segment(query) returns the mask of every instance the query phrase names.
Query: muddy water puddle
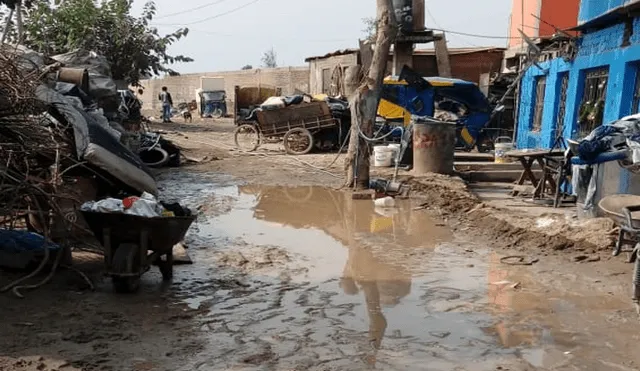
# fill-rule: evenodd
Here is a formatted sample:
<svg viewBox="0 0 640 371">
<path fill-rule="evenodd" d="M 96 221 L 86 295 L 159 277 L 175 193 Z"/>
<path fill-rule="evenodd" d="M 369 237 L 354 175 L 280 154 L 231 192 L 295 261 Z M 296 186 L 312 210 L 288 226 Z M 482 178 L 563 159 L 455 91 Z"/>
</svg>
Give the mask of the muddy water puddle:
<svg viewBox="0 0 640 371">
<path fill-rule="evenodd" d="M 187 238 L 196 264 L 184 270 L 185 279 L 177 283 L 187 304 L 204 312 L 200 329 L 209 345 L 187 369 L 212 370 L 357 370 L 361 369 L 406 370 L 541 370 L 636 369 L 614 348 L 618 338 L 613 334 L 604 347 L 600 333 L 609 335 L 613 327 L 623 335 L 632 336 L 637 324 L 624 324 L 619 312 L 628 308 L 628 303 L 595 294 L 552 289 L 539 283 L 530 267 L 504 265 L 488 245 L 454 234 L 437 212 L 417 210 L 410 200 L 400 201 L 394 209 L 376 209 L 371 201 L 354 201 L 347 193 L 316 187 L 268 187 L 235 185 L 230 178 L 207 179 L 193 175 L 168 183 L 164 192 L 199 207 L 203 215 Z"/>
</svg>

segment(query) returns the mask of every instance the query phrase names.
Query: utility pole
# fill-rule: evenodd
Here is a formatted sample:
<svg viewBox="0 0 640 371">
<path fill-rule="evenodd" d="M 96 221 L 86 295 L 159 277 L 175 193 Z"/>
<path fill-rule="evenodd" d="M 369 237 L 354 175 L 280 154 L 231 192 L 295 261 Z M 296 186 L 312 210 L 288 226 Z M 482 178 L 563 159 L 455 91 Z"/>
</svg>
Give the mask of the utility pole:
<svg viewBox="0 0 640 371">
<path fill-rule="evenodd" d="M 370 68 L 363 84 L 357 89 L 350 102 L 352 121 L 349 148 L 345 161 L 346 185 L 358 189 L 367 189 L 369 185 L 370 159 L 370 144 L 366 138 L 372 138 L 374 125 L 389 54 L 397 32 L 395 18 L 392 5 L 392 0 L 377 0 L 377 32 L 374 52 Z"/>
</svg>

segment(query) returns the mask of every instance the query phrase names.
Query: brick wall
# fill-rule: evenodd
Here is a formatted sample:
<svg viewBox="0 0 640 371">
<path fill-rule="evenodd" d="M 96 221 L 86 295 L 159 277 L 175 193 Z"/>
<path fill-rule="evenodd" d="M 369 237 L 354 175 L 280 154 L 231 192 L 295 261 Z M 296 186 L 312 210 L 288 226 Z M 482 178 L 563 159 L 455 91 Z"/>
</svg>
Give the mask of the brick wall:
<svg viewBox="0 0 640 371">
<path fill-rule="evenodd" d="M 141 85 L 144 87 L 144 93 L 141 97 L 144 110 L 157 110 L 161 108 L 157 97 L 163 86 L 167 87 L 173 98 L 175 104 L 195 100 L 195 90 L 200 88 L 200 77 L 224 77 L 228 108 L 232 107 L 235 99 L 234 86 L 250 86 L 267 85 L 282 89 L 283 94 L 292 94 L 297 90 L 305 92 L 309 91 L 309 67 L 284 67 L 269 69 L 258 69 L 239 71 L 212 72 L 182 75 L 142 81 Z"/>
<path fill-rule="evenodd" d="M 459 54 L 451 55 L 450 60 L 451 68 L 453 77 L 480 84 L 481 74 L 500 72 L 501 67 L 504 54 L 502 51 L 494 50 L 496 51 L 481 51 L 473 53 Z"/>
</svg>

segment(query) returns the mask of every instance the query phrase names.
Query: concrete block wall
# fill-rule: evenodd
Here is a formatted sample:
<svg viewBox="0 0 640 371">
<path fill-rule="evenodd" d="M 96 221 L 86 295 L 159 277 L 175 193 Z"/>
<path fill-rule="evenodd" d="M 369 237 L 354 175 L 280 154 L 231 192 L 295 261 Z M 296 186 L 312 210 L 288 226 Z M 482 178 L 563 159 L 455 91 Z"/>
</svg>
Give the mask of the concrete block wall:
<svg viewBox="0 0 640 371">
<path fill-rule="evenodd" d="M 188 102 L 195 99 L 195 92 L 200 86 L 200 77 L 224 77 L 228 108 L 232 107 L 235 97 L 235 86 L 253 86 L 266 85 L 281 88 L 284 95 L 292 94 L 297 90 L 309 92 L 309 67 L 284 67 L 269 69 L 257 69 L 237 71 L 212 72 L 189 74 L 146 80 L 141 83 L 144 89 L 144 93 L 140 98 L 143 102 L 143 110 L 161 110 L 161 105 L 157 97 L 162 87 L 166 86 L 171 94 L 176 105 L 182 102 Z"/>
<path fill-rule="evenodd" d="M 309 85 L 310 87 L 309 92 L 312 94 L 319 94 L 323 93 L 323 70 L 328 69 L 332 74 L 335 67 L 339 65 L 344 68 L 358 65 L 358 53 L 355 52 L 350 54 L 336 56 L 320 59 L 316 59 L 309 61 L 310 68 L 309 77 Z"/>
</svg>

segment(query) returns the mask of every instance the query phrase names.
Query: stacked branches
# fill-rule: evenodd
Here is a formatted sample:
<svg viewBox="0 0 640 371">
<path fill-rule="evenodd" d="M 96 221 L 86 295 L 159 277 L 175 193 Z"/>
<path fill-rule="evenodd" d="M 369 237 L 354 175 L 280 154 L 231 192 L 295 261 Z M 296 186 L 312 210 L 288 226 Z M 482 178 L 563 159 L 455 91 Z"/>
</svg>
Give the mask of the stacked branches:
<svg viewBox="0 0 640 371">
<path fill-rule="evenodd" d="M 71 194 L 63 181 L 64 170 L 74 163 L 72 135 L 68 135 L 72 128 L 63 126 L 46 114 L 49 109 L 36 99 L 36 89 L 42 82 L 47 73 L 31 63 L 34 68 L 29 68 L 29 61 L 17 53 L 4 51 L 0 55 L 0 214 L 1 228 L 10 228 L 23 227 L 19 221 L 29 214 L 26 225 L 38 224 L 37 231 L 49 237 L 50 220 L 56 216 L 64 219 L 59 205 L 60 201 Z"/>
</svg>

